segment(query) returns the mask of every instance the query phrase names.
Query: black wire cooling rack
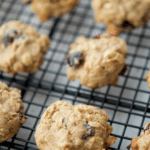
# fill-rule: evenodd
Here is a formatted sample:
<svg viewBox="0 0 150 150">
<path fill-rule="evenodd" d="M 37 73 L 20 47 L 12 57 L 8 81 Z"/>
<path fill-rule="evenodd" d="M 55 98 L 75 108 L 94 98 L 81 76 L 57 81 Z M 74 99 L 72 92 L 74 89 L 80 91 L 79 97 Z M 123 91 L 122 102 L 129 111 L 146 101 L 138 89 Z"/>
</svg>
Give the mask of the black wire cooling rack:
<svg viewBox="0 0 150 150">
<path fill-rule="evenodd" d="M 119 37 L 124 39 L 128 45 L 128 57 L 126 61 L 128 68 L 124 76 L 120 76 L 120 82 L 115 86 L 107 86 L 96 90 L 92 90 L 83 86 L 81 86 L 78 80 L 70 82 L 66 75 L 66 71 L 65 56 L 69 49 L 69 46 L 78 36 L 83 35 L 88 38 L 105 32 L 105 27 L 103 23 L 98 24 L 94 22 L 94 18 L 91 6 L 91 0 L 81 0 L 78 6 L 73 10 L 71 14 L 67 14 L 60 18 L 53 18 L 44 23 L 39 22 L 36 17 L 31 11 L 30 7 L 27 5 L 23 5 L 20 0 L 0 0 L 0 25 L 11 20 L 20 20 L 26 23 L 31 24 L 40 32 L 49 35 L 51 42 L 51 46 L 46 54 L 44 63 L 40 69 L 34 74 L 17 74 L 13 76 L 0 71 L 0 80 L 6 83 L 10 86 L 16 87 L 22 90 L 22 99 L 24 103 L 25 113 L 28 117 L 28 121 L 21 127 L 17 135 L 13 138 L 0 144 L 0 149 L 19 150 L 31 150 L 37 149 L 34 137 L 35 130 L 42 114 L 48 106 L 57 100 L 62 99 L 68 101 L 73 104 L 82 103 L 96 106 L 96 107 L 104 109 L 110 118 L 109 122 L 113 127 L 112 135 L 117 136 L 117 142 L 109 149 L 116 150 L 125 150 L 130 143 L 131 139 L 139 135 L 146 123 L 150 122 L 150 104 L 149 106 L 150 99 L 148 85 L 145 80 L 145 77 L 150 67 L 150 62 L 149 58 L 150 54 L 150 23 L 142 28 L 130 31 L 131 32 L 122 33 Z"/>
</svg>

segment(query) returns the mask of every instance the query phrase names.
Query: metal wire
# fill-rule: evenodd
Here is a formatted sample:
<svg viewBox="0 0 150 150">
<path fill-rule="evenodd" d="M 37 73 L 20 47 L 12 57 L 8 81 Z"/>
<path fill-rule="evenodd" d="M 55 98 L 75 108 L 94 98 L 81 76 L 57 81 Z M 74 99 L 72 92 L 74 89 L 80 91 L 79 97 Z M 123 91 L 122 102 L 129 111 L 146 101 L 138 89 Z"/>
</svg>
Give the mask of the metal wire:
<svg viewBox="0 0 150 150">
<path fill-rule="evenodd" d="M 78 6 L 73 10 L 71 14 L 67 14 L 60 18 L 53 18 L 48 20 L 50 21 L 43 23 L 39 22 L 28 5 L 23 5 L 20 0 L 0 0 L 0 25 L 11 20 L 20 20 L 26 23 L 34 25 L 35 28 L 42 33 L 47 34 L 51 40 L 51 48 L 49 48 L 48 52 L 45 56 L 45 61 L 41 68 L 35 74 L 17 74 L 13 76 L 0 71 L 0 80 L 6 83 L 10 86 L 16 87 L 22 90 L 22 98 L 25 108 L 25 113 L 29 118 L 26 124 L 22 126 L 16 136 L 11 139 L 0 144 L 0 149 L 8 149 L 10 150 L 15 149 L 28 150 L 37 149 L 34 137 L 36 127 L 43 113 L 48 106 L 57 100 L 61 99 L 68 101 L 73 104 L 81 103 L 95 106 L 104 109 L 110 118 L 109 122 L 114 128 L 112 135 L 117 136 L 117 142 L 109 149 L 118 150 L 125 150 L 130 143 L 131 139 L 139 135 L 144 126 L 150 120 L 150 109 L 149 105 L 150 99 L 148 86 L 145 80 L 145 77 L 148 72 L 150 63 L 149 59 L 150 53 L 150 23 L 139 29 L 133 30 L 129 32 L 122 33 L 119 37 L 124 39 L 128 45 L 128 57 L 126 62 L 128 69 L 124 76 L 120 76 L 120 82 L 115 86 L 107 86 L 100 89 L 94 90 L 81 86 L 78 80 L 71 82 L 66 76 L 66 66 L 65 57 L 69 49 L 69 45 L 74 42 L 78 36 L 83 35 L 88 38 L 105 32 L 105 28 L 104 24 L 99 24 L 95 23 L 93 13 L 90 5 L 90 0 L 81 0 Z"/>
</svg>

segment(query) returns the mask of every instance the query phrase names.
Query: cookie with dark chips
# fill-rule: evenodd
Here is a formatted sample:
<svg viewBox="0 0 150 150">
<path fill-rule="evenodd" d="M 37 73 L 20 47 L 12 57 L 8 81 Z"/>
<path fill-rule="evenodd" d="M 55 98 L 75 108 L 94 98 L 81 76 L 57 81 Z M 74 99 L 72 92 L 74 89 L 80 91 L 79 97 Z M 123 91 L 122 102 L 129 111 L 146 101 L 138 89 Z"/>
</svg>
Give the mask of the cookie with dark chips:
<svg viewBox="0 0 150 150">
<path fill-rule="evenodd" d="M 17 89 L 10 88 L 4 83 L 0 82 L 0 143 L 1 143 L 13 137 L 18 131 L 21 126 L 26 122 L 27 118 L 24 114 L 23 103 L 21 100 L 21 91 L 20 91 Z"/>
<path fill-rule="evenodd" d="M 133 139 L 132 138 L 131 145 L 132 150 L 150 150 L 150 123 L 148 123 L 144 128 L 144 130 L 142 132 L 142 136 L 139 136 Z"/>
<path fill-rule="evenodd" d="M 42 34 L 39 34 L 31 25 L 23 24 L 22 22 L 18 21 L 10 21 L 0 27 L 0 69 L 7 73 L 14 74 L 23 72 L 32 73 L 39 69 L 43 62 L 43 56 L 47 51 L 50 44 L 50 42 L 49 38 Z"/>
<path fill-rule="evenodd" d="M 72 80 L 79 79 L 82 85 L 86 86 L 93 89 L 99 88 L 108 85 L 116 85 L 119 79 L 118 77 L 121 73 L 122 76 L 125 72 L 127 67 L 125 67 L 125 62 L 127 47 L 126 43 L 123 40 L 116 37 L 110 37 L 110 36 L 106 34 L 101 34 L 103 35 L 94 36 L 94 37 L 90 39 L 86 39 L 86 38 L 82 36 L 78 38 L 77 37 L 76 43 L 71 44 L 70 49 L 70 50 L 67 55 L 67 75 L 71 81 Z"/>
<path fill-rule="evenodd" d="M 63 101 L 57 101 L 48 107 L 46 111 L 44 113 L 41 119 L 41 121 L 36 130 L 35 137 L 37 145 L 40 150 L 74 150 L 105 150 L 115 143 L 116 137 L 110 137 L 113 128 L 107 123 L 107 122 L 109 118 L 105 112 L 105 111 L 99 109 L 93 106 L 85 105 L 80 104 L 75 106 L 67 102 Z"/>
<path fill-rule="evenodd" d="M 147 23 L 149 19 L 150 13 L 150 0 L 92 0 L 92 7 L 94 11 L 95 15 L 95 21 L 98 22 L 103 22 L 106 24 L 107 28 L 107 29 L 112 36 L 115 36 L 121 32 L 130 30 L 136 28 L 140 27 Z"/>
</svg>

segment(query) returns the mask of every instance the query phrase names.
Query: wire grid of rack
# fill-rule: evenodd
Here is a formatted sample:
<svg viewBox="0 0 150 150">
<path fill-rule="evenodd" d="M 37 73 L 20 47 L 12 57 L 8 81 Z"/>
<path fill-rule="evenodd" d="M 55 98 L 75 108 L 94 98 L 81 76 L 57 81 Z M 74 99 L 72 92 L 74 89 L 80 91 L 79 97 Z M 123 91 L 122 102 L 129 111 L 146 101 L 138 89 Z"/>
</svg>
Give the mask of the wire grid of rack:
<svg viewBox="0 0 150 150">
<path fill-rule="evenodd" d="M 149 105 L 150 99 L 148 86 L 145 80 L 145 77 L 150 67 L 150 62 L 149 58 L 150 54 L 150 23 L 139 29 L 133 30 L 122 34 L 118 36 L 124 39 L 128 45 L 128 57 L 126 61 L 128 68 L 124 76 L 120 76 L 119 83 L 115 86 L 108 86 L 95 90 L 82 86 L 78 80 L 71 82 L 66 75 L 66 67 L 65 56 L 69 49 L 69 46 L 78 36 L 83 35 L 89 38 L 105 32 L 105 28 L 104 24 L 100 23 L 99 24 L 94 22 L 94 16 L 91 7 L 91 0 L 81 0 L 76 8 L 72 12 L 71 14 L 67 14 L 60 18 L 53 18 L 44 23 L 39 22 L 28 5 L 23 5 L 20 0 L 0 0 L 0 25 L 11 20 L 20 20 L 26 23 L 31 24 L 40 32 L 49 36 L 51 40 L 51 46 L 46 54 L 44 63 L 36 73 L 32 74 L 24 74 L 9 75 L 1 71 L 0 74 L 0 80 L 6 83 L 10 86 L 18 88 L 22 90 L 22 99 L 24 103 L 25 113 L 28 118 L 27 122 L 21 127 L 17 135 L 11 139 L 0 144 L 0 149 L 7 149 L 12 150 L 16 149 L 27 150 L 37 149 L 35 142 L 34 135 L 36 127 L 39 122 L 41 116 L 48 106 L 57 100 L 62 99 L 75 105 L 79 103 L 92 105 L 104 109 L 110 118 L 109 122 L 113 127 L 112 135 L 117 136 L 117 142 L 109 149 L 118 150 L 125 150 L 130 143 L 131 138 L 138 136 L 146 123 L 150 122 L 150 107 Z"/>
</svg>

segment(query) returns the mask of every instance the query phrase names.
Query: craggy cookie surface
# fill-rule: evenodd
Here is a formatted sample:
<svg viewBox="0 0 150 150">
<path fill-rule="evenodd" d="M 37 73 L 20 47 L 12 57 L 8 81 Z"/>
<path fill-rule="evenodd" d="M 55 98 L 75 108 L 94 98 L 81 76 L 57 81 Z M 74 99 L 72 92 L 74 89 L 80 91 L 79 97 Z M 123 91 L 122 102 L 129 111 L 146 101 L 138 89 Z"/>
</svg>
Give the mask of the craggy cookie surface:
<svg viewBox="0 0 150 150">
<path fill-rule="evenodd" d="M 150 123 L 148 123 L 145 127 L 142 133 L 142 137 L 140 136 L 133 139 L 132 138 L 131 145 L 132 150 L 150 150 Z"/>
<path fill-rule="evenodd" d="M 68 66 L 67 75 L 70 79 L 71 80 L 79 79 L 82 85 L 84 85 L 94 89 L 97 88 L 102 87 L 106 85 L 113 85 L 117 84 L 118 80 L 118 76 L 119 74 L 123 69 L 125 65 L 125 61 L 127 48 L 126 43 L 122 40 L 118 38 L 114 37 L 110 37 L 110 36 L 106 34 L 103 34 L 99 36 L 92 39 L 86 39 L 86 38 L 82 36 L 77 39 L 75 43 L 71 44 L 69 53 L 67 55 L 67 62 Z"/>
<path fill-rule="evenodd" d="M 22 101 L 21 100 L 21 92 L 17 89 L 10 88 L 4 83 L 0 82 L 0 143 L 13 137 L 18 131 L 21 126 L 26 122 L 27 118 L 27 117 L 24 116 L 23 105 Z"/>
<path fill-rule="evenodd" d="M 148 22 L 150 13 L 150 0 L 92 0 L 92 7 L 95 13 L 95 18 L 96 22 L 103 22 L 107 24 L 107 30 L 111 33 L 115 34 L 115 35 L 124 30 L 128 30 L 134 28 L 139 27 L 143 25 Z"/>
<path fill-rule="evenodd" d="M 46 53 L 50 43 L 49 38 L 44 35 L 42 35 L 38 34 L 36 30 L 31 26 L 26 24 L 24 24 L 19 21 L 11 21 L 6 24 L 5 24 L 0 27 L 0 68 L 5 72 L 12 74 L 14 74 L 22 72 L 34 73 L 35 71 L 39 69 L 39 68 L 43 62 L 43 54 L 45 54 Z"/>
<path fill-rule="evenodd" d="M 112 132 L 112 128 L 107 122 L 109 118 L 103 110 L 100 110 L 95 107 L 86 105 L 81 105 L 81 104 L 74 106 L 71 104 L 67 102 L 61 101 L 57 101 L 57 102 L 48 107 L 41 119 L 41 121 L 36 130 L 35 136 L 37 145 L 40 150 L 95 150 L 105 150 L 115 142 L 116 138 L 114 137 L 110 137 L 110 133 Z"/>
<path fill-rule="evenodd" d="M 23 0 L 24 3 L 26 3 L 30 2 L 31 7 L 33 10 L 38 16 L 41 21 L 45 21 L 49 19 L 47 18 L 54 17 L 59 17 L 64 14 L 69 12 L 75 7 L 78 2 L 78 0 Z"/>
</svg>

